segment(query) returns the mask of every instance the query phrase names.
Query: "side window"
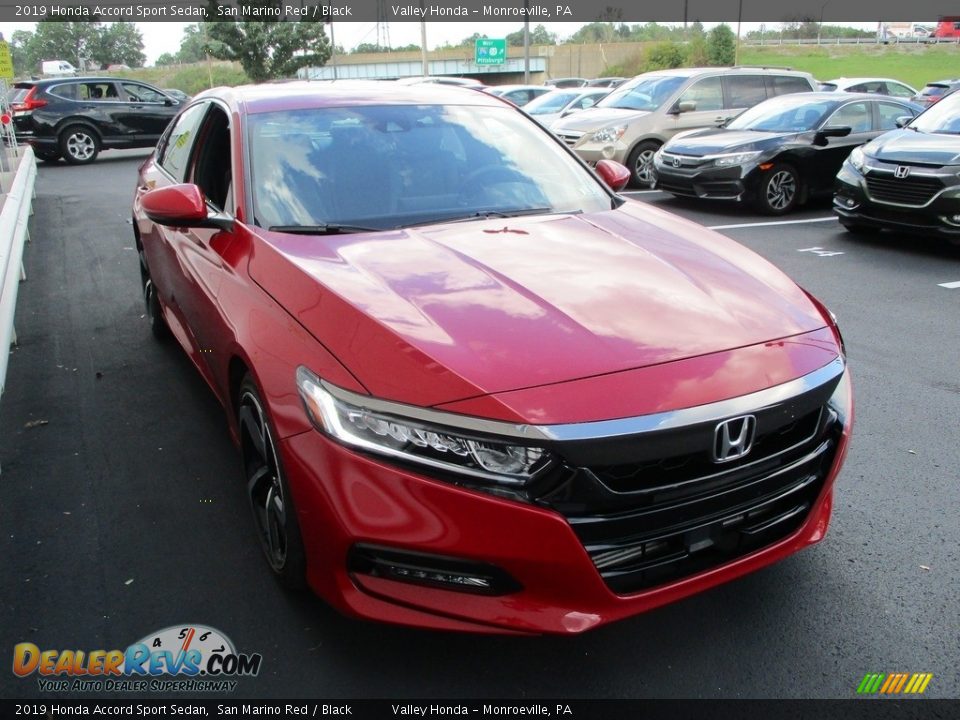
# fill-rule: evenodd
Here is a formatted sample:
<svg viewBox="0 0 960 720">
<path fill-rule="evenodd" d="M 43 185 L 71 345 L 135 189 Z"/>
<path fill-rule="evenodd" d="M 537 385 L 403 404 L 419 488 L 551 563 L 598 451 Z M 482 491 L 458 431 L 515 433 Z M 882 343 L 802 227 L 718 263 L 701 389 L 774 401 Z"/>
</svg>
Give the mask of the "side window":
<svg viewBox="0 0 960 720">
<path fill-rule="evenodd" d="M 912 116 L 915 114 L 907 108 L 903 106 L 891 103 L 882 102 L 877 105 L 879 117 L 879 130 L 890 130 L 896 128 L 896 119 L 905 116 Z"/>
<path fill-rule="evenodd" d="M 723 96 L 721 79 L 719 76 L 703 78 L 696 82 L 684 91 L 678 99 L 678 103 L 691 101 L 695 103 L 695 111 L 715 111 L 723 109 Z"/>
<path fill-rule="evenodd" d="M 192 147 L 197 136 L 197 131 L 207 109 L 207 104 L 199 104 L 184 111 L 171 130 L 162 155 L 158 160 L 159 164 L 173 176 L 177 181 L 183 181 L 188 163 Z"/>
<path fill-rule="evenodd" d="M 899 83 L 887 82 L 885 84 L 888 94 L 894 97 L 909 98 L 915 94 L 909 88 Z"/>
<path fill-rule="evenodd" d="M 743 108 L 749 108 L 766 99 L 764 76 L 742 75 L 734 75 L 725 78 L 727 97 L 727 107 L 732 109 Z"/>
<path fill-rule="evenodd" d="M 767 78 L 769 87 L 771 91 L 769 96 L 776 96 L 801 92 L 810 92 L 811 89 L 809 83 L 801 77 L 793 76 L 771 76 Z M 829 87 L 825 87 L 824 90 L 835 90 L 836 86 L 834 85 Z"/>
<path fill-rule="evenodd" d="M 866 102 L 851 103 L 840 108 L 830 117 L 824 125 L 824 127 L 851 127 L 851 134 L 861 133 L 870 131 L 872 127 L 872 122 L 870 108 Z"/>
<path fill-rule="evenodd" d="M 597 99 L 596 97 L 586 96 L 575 102 L 573 107 L 577 109 L 585 109 L 593 106 Z"/>
<path fill-rule="evenodd" d="M 167 98 L 161 93 L 147 86 L 136 83 L 122 83 L 122 87 L 128 98 L 132 102 L 157 103 L 164 103 Z"/>
<path fill-rule="evenodd" d="M 51 87 L 46 91 L 50 94 L 62 98 L 72 100 L 77 100 L 78 96 L 77 91 L 78 87 L 78 83 L 68 83 Z"/>
<path fill-rule="evenodd" d="M 232 185 L 233 177 L 231 161 L 230 129 L 228 115 L 219 107 L 213 104 L 199 132 L 201 141 L 197 144 L 198 148 L 192 181 L 200 187 L 208 201 L 219 209 L 233 213 L 235 208 L 232 200 L 233 192 Z"/>
</svg>

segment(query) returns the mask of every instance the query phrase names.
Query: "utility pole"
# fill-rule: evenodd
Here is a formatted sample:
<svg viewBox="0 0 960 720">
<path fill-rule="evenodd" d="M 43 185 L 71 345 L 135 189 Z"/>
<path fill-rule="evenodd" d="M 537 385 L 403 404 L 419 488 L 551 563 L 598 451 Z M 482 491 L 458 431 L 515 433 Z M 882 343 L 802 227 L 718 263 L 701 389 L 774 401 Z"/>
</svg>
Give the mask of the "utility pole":
<svg viewBox="0 0 960 720">
<path fill-rule="evenodd" d="M 424 20 L 421 20 L 421 52 L 422 74 L 426 78 L 429 74 L 429 68 L 427 54 L 427 47 L 426 24 Z M 421 0 L 420 7 L 423 8 L 423 0 Z"/>
<path fill-rule="evenodd" d="M 524 5 L 527 11 L 525 15 L 523 36 L 524 56 L 524 84 L 530 85 L 530 61 L 529 51 L 530 47 L 529 26 L 529 0 L 525 0 Z"/>
<path fill-rule="evenodd" d="M 735 66 L 739 64 L 739 59 L 740 39 L 741 31 L 742 9 L 743 0 L 739 0 L 738 7 L 737 32 L 735 47 L 735 59 L 734 64 Z"/>
</svg>

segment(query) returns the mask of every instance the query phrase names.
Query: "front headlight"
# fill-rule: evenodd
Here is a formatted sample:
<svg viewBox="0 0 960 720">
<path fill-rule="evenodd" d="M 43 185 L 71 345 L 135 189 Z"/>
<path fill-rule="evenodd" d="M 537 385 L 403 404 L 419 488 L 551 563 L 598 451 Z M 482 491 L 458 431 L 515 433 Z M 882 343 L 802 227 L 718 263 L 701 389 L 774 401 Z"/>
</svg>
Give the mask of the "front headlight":
<svg viewBox="0 0 960 720">
<path fill-rule="evenodd" d="M 858 172 L 862 172 L 863 166 L 864 168 L 865 156 L 861 147 L 856 147 L 850 152 L 849 159 L 850 163 Z"/>
<path fill-rule="evenodd" d="M 714 166 L 719 167 L 725 167 L 738 166 L 750 161 L 760 156 L 761 151 L 746 152 L 717 155 L 712 157 Z"/>
<path fill-rule="evenodd" d="M 623 124 L 624 125 L 608 126 L 596 131 L 592 136 L 593 141 L 605 143 L 611 143 L 620 140 L 626 131 L 627 125 Z"/>
<path fill-rule="evenodd" d="M 300 366 L 296 373 L 297 386 L 309 417 L 317 429 L 344 444 L 371 452 L 510 487 L 525 486 L 553 463 L 553 456 L 543 448 L 516 444 L 455 427 L 436 425 L 399 414 L 375 411 L 363 406 L 361 397 L 327 384 L 305 367 Z M 400 411 L 407 406 L 389 403 Z M 348 396 L 355 398 L 355 402 L 347 401 Z M 410 407 L 409 412 L 417 412 L 417 408 Z"/>
</svg>

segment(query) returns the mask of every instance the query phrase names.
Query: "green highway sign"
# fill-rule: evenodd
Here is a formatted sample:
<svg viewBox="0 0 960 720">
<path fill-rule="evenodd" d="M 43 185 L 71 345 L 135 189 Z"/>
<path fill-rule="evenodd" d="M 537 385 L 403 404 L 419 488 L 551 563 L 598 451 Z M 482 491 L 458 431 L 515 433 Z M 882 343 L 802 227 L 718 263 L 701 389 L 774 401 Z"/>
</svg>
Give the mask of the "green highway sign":
<svg viewBox="0 0 960 720">
<path fill-rule="evenodd" d="M 478 65 L 496 65 L 503 64 L 506 59 L 506 39 L 490 39 L 484 38 L 475 40 L 475 63 Z"/>
</svg>

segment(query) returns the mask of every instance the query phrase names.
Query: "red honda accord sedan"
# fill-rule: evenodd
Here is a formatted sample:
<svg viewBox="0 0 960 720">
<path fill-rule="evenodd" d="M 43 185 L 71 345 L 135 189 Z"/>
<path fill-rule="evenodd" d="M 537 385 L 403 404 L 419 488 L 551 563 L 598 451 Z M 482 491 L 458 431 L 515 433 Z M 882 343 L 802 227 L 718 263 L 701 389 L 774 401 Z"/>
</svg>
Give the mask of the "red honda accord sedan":
<svg viewBox="0 0 960 720">
<path fill-rule="evenodd" d="M 604 161 L 593 172 L 546 130 L 504 101 L 469 89 L 315 82 L 212 90 L 194 99 L 172 124 L 141 170 L 132 212 L 145 298 L 153 334 L 177 339 L 225 407 L 238 447 L 256 530 L 271 571 L 287 587 L 306 585 L 346 614 L 421 627 L 481 632 L 576 633 L 662 605 L 758 569 L 822 539 L 829 523 L 833 485 L 846 453 L 852 422 L 852 399 L 842 339 L 831 313 L 776 268 L 726 237 L 617 194 L 628 176 L 624 167 Z"/>
</svg>

